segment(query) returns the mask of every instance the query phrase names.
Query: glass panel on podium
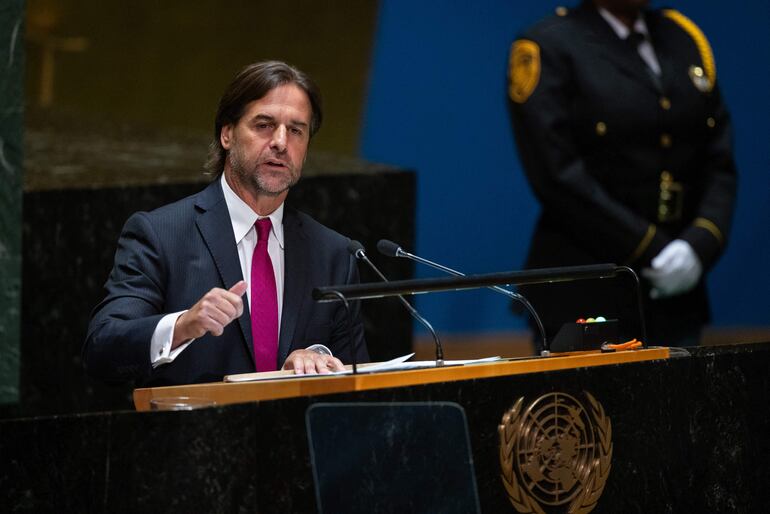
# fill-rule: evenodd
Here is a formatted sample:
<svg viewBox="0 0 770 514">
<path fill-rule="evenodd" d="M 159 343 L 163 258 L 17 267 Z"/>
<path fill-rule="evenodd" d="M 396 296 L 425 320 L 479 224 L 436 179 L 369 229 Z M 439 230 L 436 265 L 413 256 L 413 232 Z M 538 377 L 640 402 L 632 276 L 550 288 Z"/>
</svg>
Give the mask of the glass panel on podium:
<svg viewBox="0 0 770 514">
<path fill-rule="evenodd" d="M 460 405 L 450 402 L 417 402 L 413 403 L 349 403 L 341 404 L 319 403 L 307 408 L 306 421 L 319 513 L 408 512 L 479 513 L 480 509 L 465 412 Z"/>
</svg>

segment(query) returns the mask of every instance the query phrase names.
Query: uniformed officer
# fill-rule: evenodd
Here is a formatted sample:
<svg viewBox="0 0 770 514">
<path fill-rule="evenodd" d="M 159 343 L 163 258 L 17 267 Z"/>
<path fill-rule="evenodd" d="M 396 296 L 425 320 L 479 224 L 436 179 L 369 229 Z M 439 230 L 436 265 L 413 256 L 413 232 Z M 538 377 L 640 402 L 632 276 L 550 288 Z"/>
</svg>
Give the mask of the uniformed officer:
<svg viewBox="0 0 770 514">
<path fill-rule="evenodd" d="M 525 265 L 530 268 L 610 262 L 632 266 L 642 276 L 649 344 L 676 345 L 697 344 L 699 331 L 710 315 L 704 276 L 722 254 L 729 235 L 736 188 L 730 121 L 718 88 L 714 59 L 707 39 L 695 24 L 675 9 L 648 10 L 646 0 L 593 0 L 571 10 L 559 8 L 556 15 L 537 23 L 511 45 L 509 95 L 516 141 L 524 170 L 542 207 Z M 526 293 L 544 318 L 551 337 L 563 322 L 600 314 L 596 309 L 616 309 L 618 291 L 606 290 L 607 283 L 574 283 L 565 286 L 529 288 Z"/>
</svg>

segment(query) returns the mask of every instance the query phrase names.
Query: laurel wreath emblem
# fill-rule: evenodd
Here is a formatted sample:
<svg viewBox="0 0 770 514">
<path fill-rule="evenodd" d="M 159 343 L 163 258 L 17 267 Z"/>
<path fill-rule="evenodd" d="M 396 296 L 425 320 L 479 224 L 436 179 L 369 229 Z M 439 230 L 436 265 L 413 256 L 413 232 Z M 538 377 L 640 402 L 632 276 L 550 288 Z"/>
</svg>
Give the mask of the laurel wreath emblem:
<svg viewBox="0 0 770 514">
<path fill-rule="evenodd" d="M 522 474 L 519 463 L 514 468 L 514 448 L 517 442 L 521 438 L 524 425 L 523 419 L 526 412 L 543 398 L 533 401 L 524 409 L 524 397 L 520 397 L 509 410 L 505 412 L 498 428 L 500 439 L 500 453 L 501 477 L 510 501 L 514 508 L 522 514 L 545 514 L 543 508 L 534 496 L 522 483 Z M 583 392 L 590 405 L 589 412 L 593 421 L 593 429 L 596 436 L 598 453 L 589 464 L 588 474 L 583 483 L 583 488 L 570 502 L 566 512 L 573 514 L 586 514 L 594 509 L 603 491 L 610 472 L 613 449 L 611 420 L 606 415 L 602 406 L 589 392 Z"/>
</svg>

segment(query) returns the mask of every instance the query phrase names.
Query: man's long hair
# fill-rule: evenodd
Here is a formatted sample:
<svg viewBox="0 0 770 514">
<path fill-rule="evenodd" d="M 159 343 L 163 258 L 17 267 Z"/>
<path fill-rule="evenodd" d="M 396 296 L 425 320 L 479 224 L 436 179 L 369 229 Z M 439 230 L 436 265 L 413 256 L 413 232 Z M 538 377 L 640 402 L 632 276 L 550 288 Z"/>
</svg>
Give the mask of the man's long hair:
<svg viewBox="0 0 770 514">
<path fill-rule="evenodd" d="M 320 91 L 310 77 L 296 68 L 280 61 L 265 61 L 252 64 L 244 68 L 227 87 L 220 100 L 215 119 L 214 138 L 209 146 L 208 157 L 204 166 L 208 174 L 215 176 L 223 171 L 228 152 L 221 145 L 220 136 L 222 127 L 231 124 L 235 126 L 243 115 L 246 107 L 250 102 L 260 99 L 277 87 L 288 84 L 295 84 L 307 94 L 312 110 L 309 132 L 311 138 L 319 130 L 322 120 L 322 111 Z"/>
</svg>

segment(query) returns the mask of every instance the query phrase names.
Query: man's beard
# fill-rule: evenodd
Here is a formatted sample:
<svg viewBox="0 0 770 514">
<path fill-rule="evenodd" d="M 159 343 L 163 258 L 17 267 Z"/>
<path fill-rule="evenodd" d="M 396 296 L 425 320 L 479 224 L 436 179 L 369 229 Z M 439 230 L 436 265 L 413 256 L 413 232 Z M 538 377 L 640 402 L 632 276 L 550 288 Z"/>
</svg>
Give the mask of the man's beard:
<svg viewBox="0 0 770 514">
<path fill-rule="evenodd" d="M 243 185 L 252 189 L 256 192 L 268 196 L 278 196 L 294 186 L 299 181 L 299 174 L 294 174 L 287 168 L 287 172 L 284 176 L 289 180 L 281 180 L 280 184 L 276 187 L 269 182 L 264 175 L 256 170 L 248 170 L 244 164 L 243 156 L 238 145 L 234 145 L 228 153 L 227 158 L 230 163 L 230 167 L 239 182 Z"/>
</svg>

